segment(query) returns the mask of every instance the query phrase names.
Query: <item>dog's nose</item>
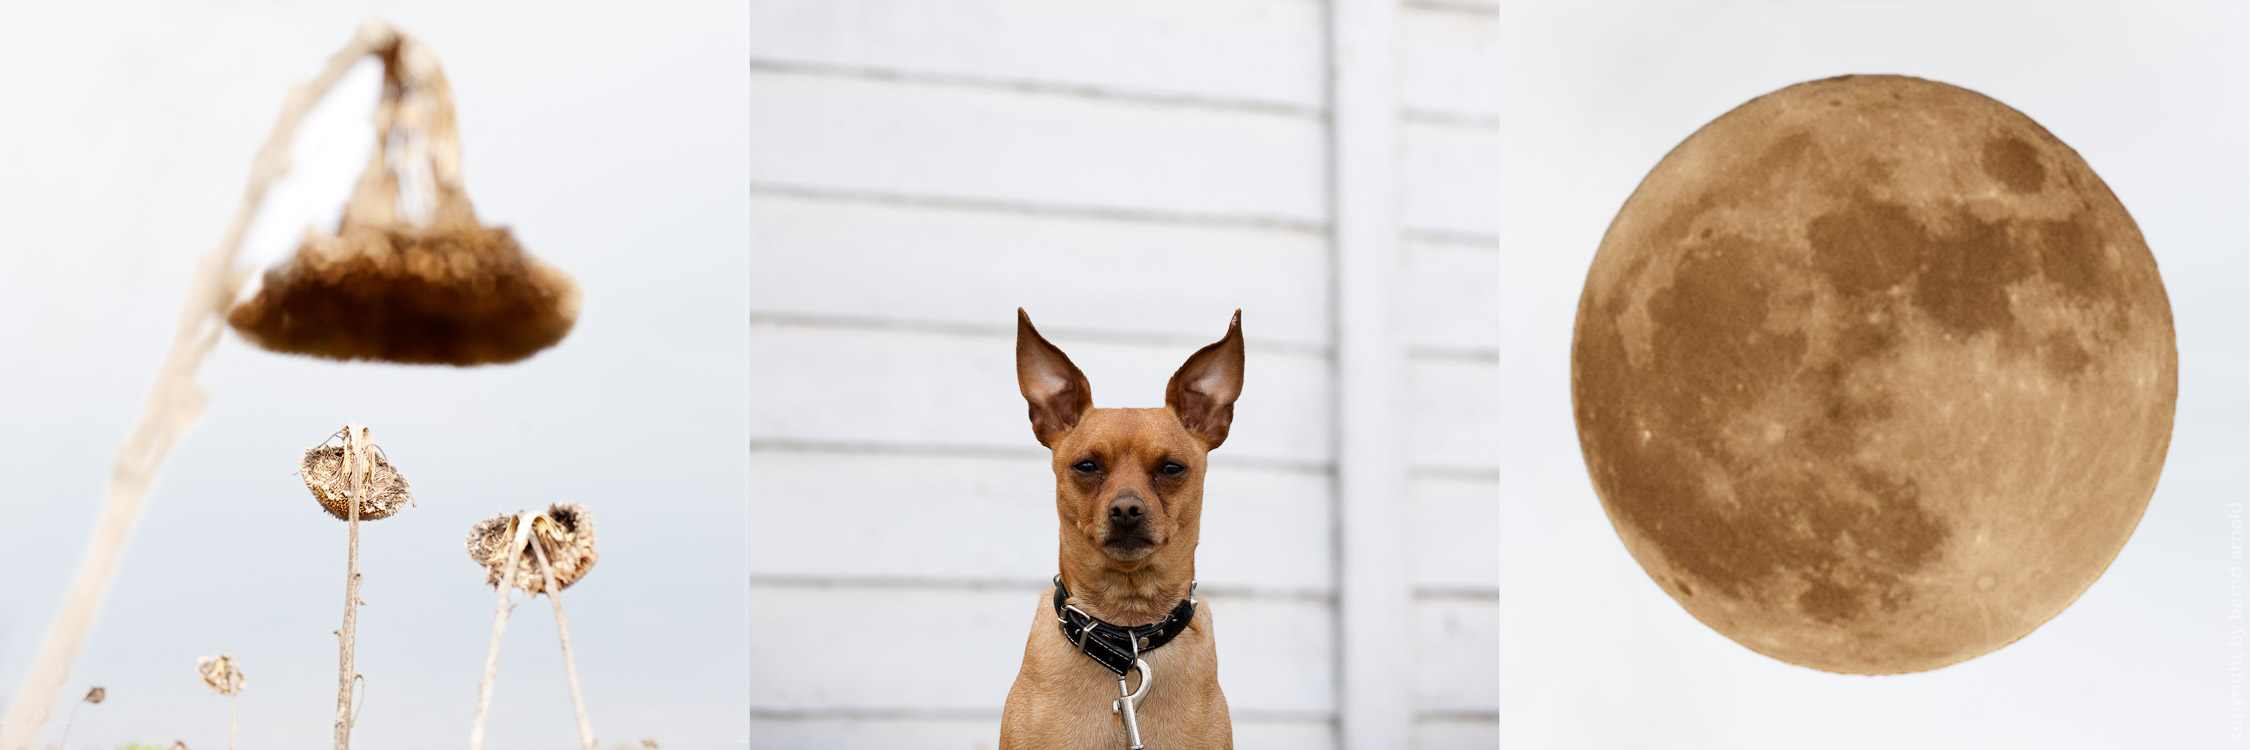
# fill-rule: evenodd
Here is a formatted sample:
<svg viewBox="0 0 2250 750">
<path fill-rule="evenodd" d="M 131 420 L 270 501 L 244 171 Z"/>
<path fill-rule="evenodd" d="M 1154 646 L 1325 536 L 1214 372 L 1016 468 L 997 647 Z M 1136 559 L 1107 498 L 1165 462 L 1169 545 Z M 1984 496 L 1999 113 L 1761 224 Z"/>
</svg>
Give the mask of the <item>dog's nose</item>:
<svg viewBox="0 0 2250 750">
<path fill-rule="evenodd" d="M 1122 494 L 1112 500 L 1108 508 L 1108 517 L 1112 526 L 1119 529 L 1129 529 L 1137 527 L 1146 516 L 1146 507 L 1142 500 L 1135 495 L 1129 494 Z"/>
</svg>

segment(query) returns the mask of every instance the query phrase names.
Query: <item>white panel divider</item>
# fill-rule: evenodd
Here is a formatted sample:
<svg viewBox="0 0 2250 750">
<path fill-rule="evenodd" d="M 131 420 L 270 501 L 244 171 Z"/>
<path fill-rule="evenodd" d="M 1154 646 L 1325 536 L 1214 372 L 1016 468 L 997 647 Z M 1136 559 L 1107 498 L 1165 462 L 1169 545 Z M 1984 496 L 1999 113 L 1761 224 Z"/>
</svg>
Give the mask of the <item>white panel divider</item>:
<svg viewBox="0 0 2250 750">
<path fill-rule="evenodd" d="M 1339 558 L 1338 691 L 1342 746 L 1354 750 L 1408 747 L 1415 727 L 1413 630 L 1407 555 L 1405 373 L 1407 351 L 1399 291 L 1405 263 L 1401 239 L 1399 107 L 1397 97 L 1397 0 L 1331 0 L 1329 24 L 1331 91 L 1331 220 L 1336 268 L 1336 435 Z"/>
</svg>

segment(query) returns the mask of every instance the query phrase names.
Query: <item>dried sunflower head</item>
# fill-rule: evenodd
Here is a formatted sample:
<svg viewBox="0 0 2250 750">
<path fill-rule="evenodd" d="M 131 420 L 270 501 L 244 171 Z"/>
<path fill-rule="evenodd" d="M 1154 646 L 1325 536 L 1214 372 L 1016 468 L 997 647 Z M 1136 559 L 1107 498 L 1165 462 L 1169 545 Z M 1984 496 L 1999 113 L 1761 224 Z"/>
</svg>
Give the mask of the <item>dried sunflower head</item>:
<svg viewBox="0 0 2250 750">
<path fill-rule="evenodd" d="M 246 680 L 237 663 L 231 658 L 231 654 L 223 652 L 220 656 L 198 658 L 197 672 L 205 684 L 221 694 L 236 695 L 246 687 Z"/>
<path fill-rule="evenodd" d="M 588 509 L 583 504 L 553 504 L 548 511 L 534 520 L 534 543 L 539 545 L 552 568 L 558 586 L 565 588 L 583 578 L 598 559 L 593 523 Z"/>
<path fill-rule="evenodd" d="M 456 119 L 449 85 L 432 52 L 418 40 L 402 34 L 380 55 L 385 65 L 385 86 L 376 114 L 377 145 L 334 235 L 308 234 L 293 257 L 265 273 L 257 293 L 228 312 L 227 321 L 250 342 L 270 350 L 335 359 L 464 366 L 518 361 L 558 342 L 574 327 L 580 293 L 569 276 L 530 257 L 507 229 L 480 225 L 463 182 Z M 435 201 L 428 217 L 418 217 L 402 210 L 401 176 Z"/>
<path fill-rule="evenodd" d="M 305 451 L 299 471 L 309 491 L 327 512 L 340 519 L 350 519 L 351 476 L 344 466 L 345 446 L 322 445 Z M 410 503 L 412 499 L 408 483 L 380 450 L 369 450 L 371 470 L 364 480 L 366 496 L 359 504 L 359 520 L 378 520 L 393 515 Z"/>
<path fill-rule="evenodd" d="M 557 588 L 566 589 L 584 577 L 598 558 L 590 512 L 580 504 L 555 504 L 543 513 L 527 515 L 532 525 L 530 539 L 525 548 L 509 549 L 519 522 L 519 515 L 501 515 L 480 522 L 473 527 L 466 540 L 466 547 L 471 558 L 486 570 L 486 585 L 499 586 L 512 551 L 516 559 L 513 586 L 534 595 L 544 590 L 538 559 L 529 545 L 536 544 L 548 560 Z"/>
<path fill-rule="evenodd" d="M 466 539 L 465 546 L 470 557 L 487 571 L 487 585 L 498 587 L 509 562 L 511 549 L 519 519 L 517 515 L 504 514 L 478 522 L 473 526 Z M 518 557 L 516 577 L 520 588 L 535 592 L 537 587 L 519 585 L 524 580 L 522 570 L 530 564 Z M 520 546 L 512 551 L 522 552 Z"/>
<path fill-rule="evenodd" d="M 342 229 L 336 236 L 307 236 L 294 258 L 266 272 L 258 295 L 229 311 L 228 322 L 250 342 L 271 350 L 341 360 L 373 360 L 412 364 L 475 365 L 519 361 L 560 341 L 574 325 L 579 305 L 579 292 L 569 276 L 528 256 L 508 229 L 471 224 L 436 227 L 358 225 Z"/>
</svg>

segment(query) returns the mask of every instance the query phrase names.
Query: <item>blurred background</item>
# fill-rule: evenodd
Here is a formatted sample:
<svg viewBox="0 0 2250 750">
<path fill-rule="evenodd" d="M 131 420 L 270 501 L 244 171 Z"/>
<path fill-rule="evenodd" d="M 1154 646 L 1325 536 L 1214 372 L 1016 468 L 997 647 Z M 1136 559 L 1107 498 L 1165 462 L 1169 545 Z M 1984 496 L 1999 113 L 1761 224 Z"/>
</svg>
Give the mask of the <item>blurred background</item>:
<svg viewBox="0 0 2250 750">
<path fill-rule="evenodd" d="M 2241 747 L 2242 641 L 2228 634 L 2242 625 L 2242 504 L 2249 486 L 2250 242 L 2250 14 L 2240 2 L 1701 2 L 1510 3 L 1498 38 L 1500 121 L 1502 350 L 1500 637 L 1503 746 L 1529 748 Z M 1578 296 L 1604 230 L 1647 171 L 1698 127 L 1752 98 L 1798 82 L 1848 73 L 1901 73 L 1980 91 L 2023 112 L 2082 154 L 2133 215 L 2157 261 L 2172 303 L 2180 365 L 2177 413 L 2165 471 L 2136 533 L 2102 577 L 2069 608 L 2022 640 L 1984 656 L 1931 672 L 1882 677 L 1830 675 L 1757 655 L 1698 622 L 1653 583 L 1625 550 L 1593 492 L 1576 440 L 1570 398 L 1569 352 Z"/>
<path fill-rule="evenodd" d="M 364 526 L 357 664 L 368 694 L 355 748 L 460 747 L 473 715 L 495 598 L 461 544 L 474 521 L 564 500 L 590 506 L 603 556 L 564 598 L 593 727 L 603 746 L 742 747 L 746 740 L 745 397 L 744 4 L 189 3 L 9 4 L 0 13 L 0 273 L 0 351 L 7 352 L 0 425 L 0 704 L 16 689 L 84 550 L 112 465 L 175 330 L 192 262 L 218 242 L 290 86 L 315 76 L 365 19 L 380 16 L 434 46 L 456 93 L 468 187 L 485 222 L 510 226 L 529 252 L 575 276 L 586 300 L 575 331 L 558 346 L 519 364 L 466 369 L 344 364 L 264 353 L 228 333 L 201 370 L 212 404 L 165 465 L 92 634 L 54 709 L 43 743 L 59 741 L 65 714 L 91 684 L 107 687 L 107 701 L 78 711 L 70 747 L 226 746 L 228 702 L 196 679 L 196 657 L 231 651 L 249 679 L 240 703 L 242 748 L 327 747 L 334 707 L 347 526 L 322 512 L 293 472 L 302 451 L 349 421 L 363 422 L 412 483 L 419 506 Z M 307 226 L 331 228 L 370 147 L 380 68 L 368 61 L 347 78 L 299 133 L 294 170 L 270 195 L 240 260 L 259 267 L 286 256 Z M 538 600 L 518 607 L 507 630 L 487 748 L 571 748 L 577 740 L 550 608 Z"/>
<path fill-rule="evenodd" d="M 1049 455 L 1032 436 L 1013 370 L 1014 311 L 1019 305 L 1088 374 L 1097 407 L 1159 406 L 1168 376 L 1242 308 L 1249 363 L 1231 438 L 1212 455 L 1197 573 L 1217 620 L 1220 671 L 1239 747 L 1492 748 L 1497 736 L 1498 299 L 1499 12 L 1492 2 L 1237 0 L 1122 2 L 1019 0 L 754 0 L 750 3 L 751 451 L 751 734 L 758 748 L 990 748 L 1059 547 Z M 1341 429 L 1348 404 L 1397 418 Z M 1339 329 L 1370 332 L 1340 344 Z"/>
</svg>

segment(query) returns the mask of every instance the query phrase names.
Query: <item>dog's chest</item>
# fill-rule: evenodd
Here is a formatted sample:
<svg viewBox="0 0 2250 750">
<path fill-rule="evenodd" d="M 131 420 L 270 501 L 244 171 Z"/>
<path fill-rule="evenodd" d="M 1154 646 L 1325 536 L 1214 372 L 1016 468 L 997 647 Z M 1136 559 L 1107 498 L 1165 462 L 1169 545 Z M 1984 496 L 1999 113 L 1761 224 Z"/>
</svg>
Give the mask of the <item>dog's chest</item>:
<svg viewBox="0 0 2250 750">
<path fill-rule="evenodd" d="M 1121 750 L 1127 747 L 1124 726 L 1112 707 L 1120 692 L 1116 676 L 1073 648 L 1054 626 L 1051 613 L 1044 615 L 1044 636 L 1035 632 L 1024 666 L 1010 697 L 1006 720 L 1013 732 L 1022 732 L 1013 747 Z M 1198 613 L 1195 623 L 1171 643 L 1143 655 L 1155 677 L 1136 713 L 1144 745 L 1151 750 L 1193 750 L 1231 747 L 1231 726 L 1216 674 L 1216 657 L 1208 610 Z"/>
</svg>

